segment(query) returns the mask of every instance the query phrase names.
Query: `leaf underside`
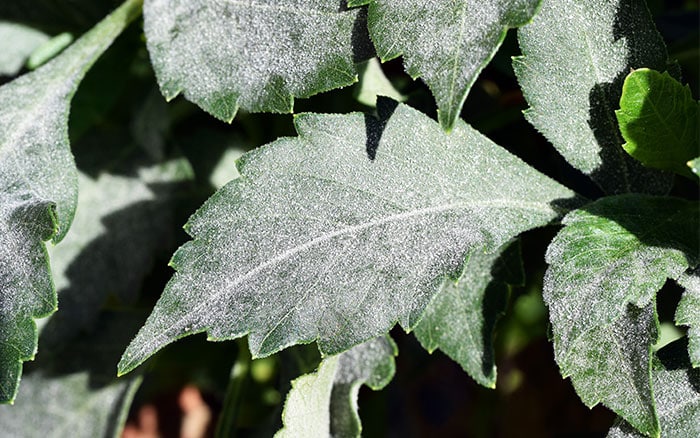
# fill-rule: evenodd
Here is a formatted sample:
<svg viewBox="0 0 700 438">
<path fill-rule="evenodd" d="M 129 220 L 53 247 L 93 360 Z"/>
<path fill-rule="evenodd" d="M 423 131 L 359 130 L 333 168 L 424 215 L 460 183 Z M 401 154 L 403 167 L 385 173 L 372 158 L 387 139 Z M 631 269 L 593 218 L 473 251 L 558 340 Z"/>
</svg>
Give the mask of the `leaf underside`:
<svg viewBox="0 0 700 438">
<path fill-rule="evenodd" d="M 576 387 L 577 376 L 585 376 L 590 382 L 577 388 L 579 395 L 589 405 L 601 402 L 647 433 L 654 433 L 657 422 L 650 399 L 649 363 L 643 354 L 655 341 L 655 328 L 648 322 L 625 322 L 640 319 L 637 308 L 646 308 L 654 303 L 654 296 L 668 278 L 677 279 L 688 267 L 696 265 L 700 256 L 700 205 L 680 199 L 629 194 L 603 198 L 569 214 L 563 220 L 565 226 L 553 240 L 545 257 L 550 266 L 546 272 L 543 295 L 550 313 L 556 359 L 564 376 L 571 376 Z M 592 372 L 602 366 L 608 368 L 616 366 L 625 367 L 633 384 L 610 389 L 611 374 Z M 627 363 L 616 363 L 607 361 L 616 350 L 631 356 Z M 633 325 L 640 327 L 634 332 L 621 334 L 620 330 Z"/>
<path fill-rule="evenodd" d="M 671 171 L 692 178 L 694 177 L 686 163 L 698 155 L 700 138 L 698 112 L 699 103 L 692 98 L 690 88 L 673 79 L 667 72 L 660 73 L 649 69 L 639 69 L 629 74 L 625 80 L 619 109 L 616 113 L 622 135 L 626 142 L 623 147 L 629 154 L 646 166 Z"/>
<path fill-rule="evenodd" d="M 468 252 L 479 247 L 491 252 L 524 230 L 546 224 L 558 216 L 556 205 L 568 202 L 575 194 L 534 170 L 466 125 L 460 122 L 449 136 L 435 123 L 410 107 L 385 100 L 378 105 L 382 121 L 361 114 L 335 115 L 304 114 L 295 118 L 299 137 L 284 138 L 245 155 L 238 164 L 242 176 L 217 192 L 190 220 L 186 229 L 195 239 L 178 250 L 171 262 L 178 272 L 172 278 L 144 328 L 128 348 L 119 367 L 121 373 L 129 371 L 165 345 L 187 334 L 207 331 L 211 339 L 230 339 L 250 334 L 249 343 L 253 356 L 266 356 L 293 344 L 317 341 L 323 354 L 336 354 L 388 331 L 398 320 L 406 328 L 413 327 L 445 276 L 458 272 Z M 480 171 L 486 166 L 493 170 L 487 173 Z"/>
<path fill-rule="evenodd" d="M 631 69 L 647 67 L 662 71 L 666 69 L 668 56 L 662 39 L 658 33 L 643 0 L 546 0 L 532 23 L 518 30 L 519 41 L 523 56 L 514 59 L 513 66 L 524 95 L 530 107 L 525 114 L 528 121 L 547 138 L 569 163 L 589 176 L 609 195 L 630 192 L 664 194 L 671 188 L 671 176 L 656 170 L 645 168 L 624 151 L 614 111 L 618 107 L 624 79 Z"/>
<path fill-rule="evenodd" d="M 294 97 L 307 97 L 320 92 L 349 85 L 358 80 L 354 62 L 372 57 L 371 44 L 362 28 L 364 17 L 362 10 L 339 10 L 339 0 L 258 0 L 247 2 L 213 2 L 205 0 L 148 0 L 144 6 L 144 28 L 151 60 L 163 95 L 170 100 L 183 91 L 185 97 L 219 119 L 229 122 L 233 119 L 239 107 L 251 112 L 291 112 Z"/>
<path fill-rule="evenodd" d="M 380 390 L 392 379 L 395 372 L 394 357 L 397 353 L 395 343 L 388 337 L 380 337 L 357 346 L 341 354 L 324 358 L 316 372 L 299 377 L 292 382 L 292 388 L 287 396 L 283 414 L 284 427 L 274 436 L 278 438 L 287 437 L 316 436 L 359 437 L 362 431 L 357 402 L 360 386 L 364 384 L 374 390 Z"/>
<path fill-rule="evenodd" d="M 445 279 L 439 290 L 426 309 L 414 332 L 421 344 L 430 352 L 439 349 L 461 365 L 465 371 L 481 385 L 493 388 L 496 382 L 496 369 L 493 348 L 493 334 L 496 323 L 505 310 L 509 291 L 508 284 L 521 284 L 524 280 L 524 276 L 518 243 L 510 243 L 492 253 L 476 250 L 470 253 L 459 277 Z"/>
<path fill-rule="evenodd" d="M 81 79 L 89 68 L 141 9 L 138 0 L 129 0 L 59 56 L 41 68 L 0 87 L 0 166 L 0 264 L 3 268 L 0 278 L 0 402 L 11 402 L 15 396 L 21 371 L 21 362 L 32 358 L 36 350 L 37 334 L 33 318 L 49 315 L 56 307 L 56 295 L 50 278 L 44 241 L 52 238 L 57 242 L 65 235 L 71 223 L 75 208 L 77 193 L 77 179 L 75 166 L 68 142 L 67 127 L 69 103 Z"/>
<path fill-rule="evenodd" d="M 445 130 L 451 130 L 459 116 L 469 90 L 482 70 L 498 50 L 509 28 L 520 27 L 530 20 L 539 6 L 540 0 L 492 0 L 477 2 L 467 0 L 430 2 L 419 0 L 372 0 L 369 4 L 368 27 L 378 55 L 384 61 L 402 56 L 406 71 L 413 78 L 421 77 L 431 90 L 438 106 L 438 119 Z"/>
</svg>

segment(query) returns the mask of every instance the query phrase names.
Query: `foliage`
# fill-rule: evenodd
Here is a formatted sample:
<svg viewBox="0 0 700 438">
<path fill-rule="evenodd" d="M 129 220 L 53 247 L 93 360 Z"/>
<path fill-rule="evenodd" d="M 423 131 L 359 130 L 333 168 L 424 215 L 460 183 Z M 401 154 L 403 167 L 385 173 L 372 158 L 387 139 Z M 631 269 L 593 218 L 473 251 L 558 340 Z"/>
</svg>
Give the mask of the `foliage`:
<svg viewBox="0 0 700 438">
<path fill-rule="evenodd" d="M 425 351 L 442 351 L 480 385 L 490 388 L 508 388 L 495 367 L 538 335 L 514 328 L 527 305 L 534 325 L 546 306 L 556 364 L 585 406 L 603 405 L 618 415 L 609 436 L 694 436 L 700 420 L 700 280 L 700 206 L 698 202 L 698 103 L 681 80 L 682 56 L 676 63 L 642 0 L 507 0 L 436 2 L 405 0 L 298 0 L 237 2 L 168 0 L 74 1 L 70 9 L 36 0 L 0 6 L 0 102 L 0 402 L 0 428 L 16 436 L 51 436 L 66 430 L 81 436 L 118 436 L 143 376 L 142 399 L 168 391 L 182 378 L 214 393 L 223 405 L 217 429 L 221 437 L 235 431 L 284 436 L 358 436 L 362 430 L 362 385 L 377 391 L 390 384 L 403 355 L 414 355 L 394 326 L 412 333 Z M 524 117 L 551 145 L 531 131 L 522 137 L 509 131 Z M 524 106 L 504 107 L 506 83 Z M 194 334 L 206 333 L 208 341 L 238 341 L 210 347 Z M 511 65 L 503 61 L 516 52 L 513 27 L 521 50 Z M 661 349 L 657 339 L 678 338 Z M 681 290 L 675 300 L 666 290 Z"/>
</svg>

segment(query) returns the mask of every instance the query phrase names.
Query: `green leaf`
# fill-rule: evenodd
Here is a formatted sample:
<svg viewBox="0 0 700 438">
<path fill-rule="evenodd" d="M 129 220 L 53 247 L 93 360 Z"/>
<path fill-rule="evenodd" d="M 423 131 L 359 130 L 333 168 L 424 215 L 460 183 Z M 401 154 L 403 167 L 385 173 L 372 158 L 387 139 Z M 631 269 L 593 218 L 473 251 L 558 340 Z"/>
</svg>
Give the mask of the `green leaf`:
<svg viewBox="0 0 700 438">
<path fill-rule="evenodd" d="M 77 180 L 75 167 L 68 143 L 67 126 L 69 103 L 81 79 L 89 68 L 140 10 L 140 0 L 129 0 L 59 56 L 41 68 L 0 87 L 0 156 L 0 265 L 4 266 L 0 280 L 0 402 L 10 402 L 14 399 L 21 370 L 21 362 L 33 358 L 36 348 L 36 328 L 32 318 L 45 316 L 56 309 L 56 297 L 49 274 L 44 241 L 52 238 L 56 242 L 64 236 L 70 226 L 76 203 Z"/>
<path fill-rule="evenodd" d="M 276 438 L 289 437 L 339 436 L 346 437 L 360 437 L 362 429 L 358 412 L 357 398 L 360 386 L 364 384 L 374 390 L 380 390 L 389 383 L 395 372 L 394 356 L 398 353 L 394 343 L 388 336 L 375 339 L 357 346 L 346 352 L 325 358 L 315 373 L 304 375 L 294 380 L 286 401 L 283 414 L 284 427 L 275 436 Z"/>
<path fill-rule="evenodd" d="M 691 172 L 697 176 L 700 176 L 700 157 L 694 159 L 687 162 L 686 165 L 690 168 Z"/>
<path fill-rule="evenodd" d="M 32 52 L 48 40 L 49 36 L 40 31 L 21 24 L 3 21 L 0 21 L 0 76 L 14 76 L 19 72 Z"/>
<path fill-rule="evenodd" d="M 677 308 L 675 316 L 675 320 L 678 325 L 683 325 L 688 326 L 688 353 L 693 367 L 700 367 L 700 272 L 697 268 L 692 274 L 684 274 L 678 281 L 685 289 Z"/>
<path fill-rule="evenodd" d="M 509 291 L 507 281 L 517 285 L 524 281 L 519 244 L 515 243 L 505 246 L 490 254 L 476 249 L 468 255 L 461 275 L 457 279 L 449 278 L 445 279 L 438 292 L 426 309 L 422 318 L 415 329 L 415 335 L 424 347 L 431 353 L 438 348 L 461 365 L 466 372 L 482 385 L 493 388 L 496 382 L 496 368 L 492 342 L 494 329 L 497 321 L 505 311 Z"/>
<path fill-rule="evenodd" d="M 385 96 L 397 101 L 405 101 L 406 97 L 396 90 L 390 81 L 387 79 L 382 70 L 381 65 L 375 57 L 368 61 L 359 65 L 359 81 L 357 95 L 357 100 L 361 103 L 368 106 L 375 107 L 376 105 L 377 96 Z"/>
<path fill-rule="evenodd" d="M 90 334 L 82 333 L 73 338 L 63 339 L 64 343 L 47 348 L 44 343 L 36 362 L 29 364 L 22 380 L 22 388 L 13 406 L 0 406 L 0 428 L 5 436 L 34 438 L 66 436 L 91 438 L 96 437 L 119 437 L 134 395 L 140 383 L 138 374 L 116 380 L 112 368 L 129 337 L 140 326 L 145 316 L 125 313 L 102 313 L 98 324 Z"/>
<path fill-rule="evenodd" d="M 660 73 L 654 70 L 643 68 L 630 73 L 625 80 L 619 109 L 616 113 L 622 135 L 626 143 L 622 146 L 629 154 L 646 166 L 671 171 L 691 178 L 695 178 L 686 163 L 700 153 L 699 144 L 700 131 L 698 131 L 699 119 L 698 108 L 700 103 L 692 98 L 690 88 L 677 81 L 666 72 Z"/>
<path fill-rule="evenodd" d="M 558 208 L 575 194 L 542 175 L 465 124 L 458 123 L 452 135 L 445 134 L 436 123 L 410 107 L 382 99 L 378 108 L 382 121 L 362 114 L 334 115 L 303 114 L 295 119 L 299 137 L 282 139 L 247 154 L 238 162 L 241 176 L 214 194 L 190 220 L 186 229 L 196 239 L 180 248 L 171 263 L 177 270 L 141 332 L 126 351 L 119 366 L 120 373 L 128 372 L 163 346 L 185 335 L 206 331 L 211 339 L 232 339 L 248 334 L 252 356 L 266 356 L 293 344 L 317 341 L 323 354 L 336 354 L 388 331 L 398 320 L 407 330 L 414 326 L 444 277 L 458 272 L 467 253 L 479 247 L 492 251 L 526 229 L 542 226 L 558 217 Z"/>
<path fill-rule="evenodd" d="M 700 436 L 700 379 L 700 370 L 692 369 L 687 356 L 685 342 L 679 340 L 661 349 L 654 358 L 652 374 L 655 400 L 661 428 L 661 436 L 669 438 L 680 438 Z M 644 436 L 619 417 L 608 434 L 608 438 L 631 438 Z"/>
<path fill-rule="evenodd" d="M 481 71 L 490 61 L 500 46 L 509 28 L 521 26 L 529 22 L 539 6 L 540 0 L 496 0 L 476 2 L 466 0 L 433 2 L 418 0 L 372 0 L 369 7 L 368 28 L 380 59 L 386 61 L 402 55 L 406 72 L 413 78 L 421 77 L 431 90 L 437 103 L 439 122 L 445 130 L 451 130 L 459 116 L 468 92 Z"/>
<path fill-rule="evenodd" d="M 662 39 L 656 30 L 643 0 L 550 0 L 544 2 L 533 22 L 519 30 L 519 40 L 523 56 L 513 59 L 514 70 L 530 108 L 525 113 L 527 120 L 548 139 L 569 163 L 591 177 L 606 193 L 613 194 L 632 192 L 664 194 L 670 189 L 671 177 L 652 169 L 646 169 L 624 151 L 614 111 L 618 107 L 624 79 L 631 68 L 649 67 L 658 70 L 666 69 L 668 56 Z"/>
<path fill-rule="evenodd" d="M 204 0 L 148 0 L 144 7 L 144 25 L 149 51 L 162 93 L 169 100 L 184 92 L 185 97 L 219 119 L 229 122 L 233 119 L 239 107 L 252 112 L 292 112 L 294 97 L 308 97 L 323 91 L 350 85 L 358 80 L 354 62 L 371 56 L 367 39 L 362 34 L 360 24 L 365 20 L 361 10 L 339 10 L 339 0 L 260 0 L 249 2 L 215 2 Z"/>
<path fill-rule="evenodd" d="M 623 388 L 610 388 L 611 374 L 597 371 L 596 361 L 608 359 L 617 339 L 628 339 L 619 348 L 632 354 L 635 348 L 647 350 L 655 341 L 649 330 L 623 336 L 618 332 L 630 323 L 620 319 L 640 318 L 630 314 L 629 304 L 639 307 L 647 307 L 668 277 L 676 279 L 690 266 L 694 266 L 700 258 L 700 205 L 680 199 L 631 194 L 603 198 L 569 214 L 563 220 L 565 226 L 554 239 L 547 251 L 546 260 L 550 265 L 545 275 L 544 298 L 549 308 L 554 342 L 555 357 L 564 376 L 572 376 L 580 396 L 589 405 L 601 401 L 639 428 L 651 434 L 654 430 L 653 405 L 645 405 L 648 416 L 643 413 L 644 409 L 634 405 L 636 400 L 649 403 L 649 384 L 642 385 L 638 379 L 644 372 L 643 360 L 639 359 L 637 369 L 628 369 L 637 377 L 624 390 L 630 405 L 624 405 Z M 586 389 L 576 383 L 576 375 L 582 375 L 591 380 Z"/>
</svg>

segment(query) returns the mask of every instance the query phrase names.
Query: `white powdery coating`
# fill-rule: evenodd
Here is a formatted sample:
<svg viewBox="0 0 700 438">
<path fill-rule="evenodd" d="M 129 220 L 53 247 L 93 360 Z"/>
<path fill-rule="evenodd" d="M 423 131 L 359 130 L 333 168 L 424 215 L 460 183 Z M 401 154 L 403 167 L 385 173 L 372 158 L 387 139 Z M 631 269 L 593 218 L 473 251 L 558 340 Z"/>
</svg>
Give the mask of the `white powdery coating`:
<svg viewBox="0 0 700 438">
<path fill-rule="evenodd" d="M 187 334 L 206 330 L 213 339 L 235 338 L 250 333 L 249 344 L 254 355 L 266 355 L 296 343 L 317 340 L 322 351 L 330 355 L 387 332 L 399 319 L 404 327 L 412 327 L 445 276 L 459 270 L 469 249 L 486 246 L 491 251 L 522 231 L 545 224 L 557 217 L 552 201 L 574 197 L 572 192 L 537 172 L 466 125 L 458 124 L 452 135 L 446 135 L 436 123 L 409 107 L 399 104 L 380 136 L 362 114 L 338 115 L 305 114 L 296 119 L 299 137 L 281 139 L 244 156 L 240 169 L 243 176 L 221 189 L 191 218 L 187 229 L 195 239 L 177 251 L 172 262 L 177 271 L 143 329 L 124 354 L 120 370 L 135 366 L 164 345 Z M 374 160 L 368 159 L 366 142 L 379 142 Z"/>
<path fill-rule="evenodd" d="M 218 118 L 229 121 L 233 118 L 238 107 L 255 112 L 266 111 L 291 112 L 293 97 L 306 97 L 319 92 L 351 84 L 357 80 L 353 62 L 353 27 L 359 10 L 341 11 L 339 0 L 146 0 L 144 7 L 144 25 L 149 51 L 162 93 L 169 99 L 183 91 L 187 98 Z"/>
<path fill-rule="evenodd" d="M 684 287 L 685 290 L 680 301 L 676 312 L 675 319 L 677 324 L 688 326 L 688 352 L 692 363 L 694 367 L 700 366 L 700 271 L 696 270 L 693 274 L 684 274 L 679 280 L 680 285 Z"/>
<path fill-rule="evenodd" d="M 659 70 L 666 69 L 667 55 L 664 43 L 656 31 L 643 1 L 639 0 L 549 0 L 543 2 L 542 8 L 530 24 L 519 29 L 519 41 L 524 56 L 514 60 L 515 72 L 530 108 L 526 113 L 527 120 L 547 138 L 570 164 L 592 177 L 608 193 L 641 192 L 664 193 L 669 183 L 653 171 L 644 168 L 624 152 L 614 112 L 618 107 L 624 78 L 632 68 L 649 67 Z"/>
<path fill-rule="evenodd" d="M 480 72 L 497 51 L 508 28 L 524 24 L 534 13 L 539 0 L 494 0 L 477 2 L 466 0 L 451 1 L 437 0 L 376 0 L 370 4 L 369 21 L 368 25 L 379 56 L 384 60 L 403 55 L 406 71 L 414 78 L 421 77 L 433 92 L 440 112 L 440 119 L 443 126 L 451 126 L 458 117 L 469 90 Z"/>
<path fill-rule="evenodd" d="M 134 12 L 134 1 L 129 1 L 55 59 L 38 69 L 0 87 L 0 219 L 0 338 L 0 366 L 2 373 L 0 384 L 0 398 L 12 397 L 21 366 L 20 361 L 32 357 L 35 347 L 35 327 L 30 318 L 44 316 L 55 309 L 55 297 L 51 283 L 43 240 L 53 237 L 59 241 L 70 225 L 76 205 L 77 185 L 77 174 L 68 142 L 67 125 L 70 100 L 85 72 L 128 23 Z M 56 210 L 57 224 L 49 211 L 53 205 Z"/>
<path fill-rule="evenodd" d="M 49 36 L 37 30 L 27 26 L 10 22 L 0 21 L 0 76 L 14 76 L 19 72 L 27 59 L 34 50 L 42 44 L 49 40 Z"/>
</svg>

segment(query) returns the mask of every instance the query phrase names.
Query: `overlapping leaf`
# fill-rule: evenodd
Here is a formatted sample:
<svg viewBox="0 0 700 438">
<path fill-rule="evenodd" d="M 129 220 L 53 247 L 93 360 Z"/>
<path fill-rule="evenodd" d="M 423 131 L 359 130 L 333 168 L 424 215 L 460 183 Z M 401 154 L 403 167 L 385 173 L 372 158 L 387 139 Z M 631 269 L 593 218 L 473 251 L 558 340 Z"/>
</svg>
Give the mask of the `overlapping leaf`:
<svg viewBox="0 0 700 438">
<path fill-rule="evenodd" d="M 390 60 L 402 55 L 406 72 L 414 78 L 421 77 L 431 90 L 437 102 L 439 121 L 445 130 L 450 130 L 458 118 L 469 90 L 482 70 L 492 58 L 504 39 L 508 29 L 524 25 L 531 19 L 539 6 L 540 0 L 492 0 L 476 2 L 467 0 L 449 1 L 397 0 L 368 0 L 351 4 L 369 3 L 368 27 L 377 52 L 382 61 Z"/>
<path fill-rule="evenodd" d="M 656 408 L 659 416 L 661 431 L 660 436 L 671 438 L 682 438 L 700 436 L 700 370 L 692 369 L 687 356 L 685 342 L 677 341 L 660 350 L 654 358 L 652 376 Z M 644 436 L 622 419 L 618 419 L 608 434 L 608 438 L 631 438 Z"/>
<path fill-rule="evenodd" d="M 75 207 L 77 186 L 75 167 L 68 143 L 67 132 L 67 120 L 70 100 L 85 72 L 140 10 L 140 0 L 129 0 L 58 57 L 43 67 L 0 88 L 0 156 L 0 264 L 2 268 L 0 281 L 0 401 L 9 402 L 15 397 L 22 361 L 33 357 L 36 347 L 36 329 L 32 318 L 47 315 L 55 309 L 56 298 L 48 271 L 44 241 L 52 238 L 58 242 L 69 229 Z"/>
<path fill-rule="evenodd" d="M 666 72 L 661 73 L 645 68 L 630 73 L 625 80 L 619 109 L 616 113 L 622 135 L 626 142 L 623 147 L 628 153 L 646 166 L 675 172 L 693 178 L 692 174 L 686 163 L 698 155 L 700 140 L 698 102 L 693 99 L 688 85 L 684 86 L 673 78 Z"/>
<path fill-rule="evenodd" d="M 359 437 L 362 429 L 358 412 L 357 398 L 360 386 L 364 384 L 374 390 L 382 389 L 393 377 L 395 370 L 394 357 L 397 353 L 395 343 L 388 337 L 382 337 L 364 343 L 338 355 L 325 358 L 315 373 L 305 375 L 294 380 L 286 401 L 283 414 L 284 427 L 275 436 L 279 438 L 285 437 L 316 436 Z"/>
<path fill-rule="evenodd" d="M 700 270 L 696 269 L 692 274 L 684 274 L 678 281 L 685 289 L 677 308 L 675 319 L 677 324 L 688 326 L 688 352 L 691 362 L 694 367 L 700 367 Z"/>
<path fill-rule="evenodd" d="M 242 176 L 217 192 L 190 220 L 186 229 L 196 239 L 183 246 L 171 260 L 176 271 L 151 316 L 120 362 L 120 373 L 129 371 L 165 345 L 184 335 L 207 331 L 211 339 L 228 339 L 250 334 L 249 345 L 254 356 L 265 356 L 293 344 L 318 340 L 322 352 L 333 355 L 388 331 L 398 319 L 406 329 L 414 325 L 444 277 L 459 271 L 467 252 L 484 247 L 491 252 L 525 229 L 543 225 L 558 217 L 556 205 L 574 196 L 572 192 L 540 174 L 463 123 L 449 136 L 435 123 L 410 107 L 383 100 L 379 107 L 382 121 L 361 114 L 339 115 L 304 114 L 295 119 L 299 137 L 281 139 L 244 156 L 238 166 Z"/>
<path fill-rule="evenodd" d="M 587 404 L 603 402 L 646 433 L 653 433 L 656 422 L 649 396 L 648 360 L 635 359 L 639 368 L 630 370 L 635 376 L 633 387 L 625 389 L 628 406 L 619 406 L 618 401 L 624 390 L 609 388 L 610 374 L 589 372 L 597 369 L 596 361 L 612 355 L 616 349 L 640 352 L 637 357 L 655 341 L 649 322 L 630 324 L 630 305 L 646 308 L 667 279 L 680 277 L 687 268 L 696 264 L 700 258 L 700 206 L 696 203 L 673 198 L 654 197 L 645 195 L 622 195 L 604 198 L 567 215 L 564 220 L 565 226 L 549 246 L 546 258 L 550 265 L 545 276 L 544 297 L 550 311 L 556 359 L 564 376 L 572 376 L 576 385 L 576 374 L 597 381 L 586 389 L 578 386 L 579 394 Z M 640 327 L 636 332 L 622 335 L 618 331 L 632 325 Z M 634 404 L 639 400 L 646 404 L 646 415 Z"/>
<path fill-rule="evenodd" d="M 0 76 L 14 76 L 19 72 L 32 52 L 34 50 L 49 39 L 48 35 L 41 32 L 30 27 L 16 23 L 0 21 Z"/>
<path fill-rule="evenodd" d="M 514 68 L 524 94 L 530 106 L 526 113 L 527 120 L 546 137 L 571 165 L 587 174 L 606 192 L 612 194 L 631 192 L 663 194 L 670 188 L 670 177 L 650 169 L 646 169 L 624 151 L 614 112 L 619 102 L 624 78 L 632 68 L 648 67 L 661 71 L 667 68 L 667 55 L 665 45 L 656 30 L 643 0 L 551 0 L 544 2 L 532 23 L 519 29 L 519 42 L 524 56 L 514 59 Z"/>
<path fill-rule="evenodd" d="M 291 112 L 294 97 L 306 97 L 327 90 L 349 85 L 358 80 L 353 61 L 371 57 L 370 43 L 363 33 L 364 19 L 360 10 L 341 10 L 339 0 L 267 0 L 214 2 L 207 0 L 147 0 L 144 7 L 145 29 L 149 51 L 162 93 L 169 100 L 183 92 L 186 98 L 221 120 L 232 121 L 239 107 L 254 112 Z"/>
<path fill-rule="evenodd" d="M 422 318 L 415 329 L 415 335 L 424 347 L 431 353 L 438 348 L 462 366 L 465 371 L 479 383 L 488 387 L 494 387 L 496 382 L 496 368 L 492 343 L 493 333 L 497 320 L 505 310 L 508 294 L 508 284 L 521 284 L 524 280 L 518 242 L 491 253 L 475 250 L 469 254 L 461 274 L 457 279 L 450 278 L 446 279 L 433 299 L 426 309 Z"/>
</svg>

